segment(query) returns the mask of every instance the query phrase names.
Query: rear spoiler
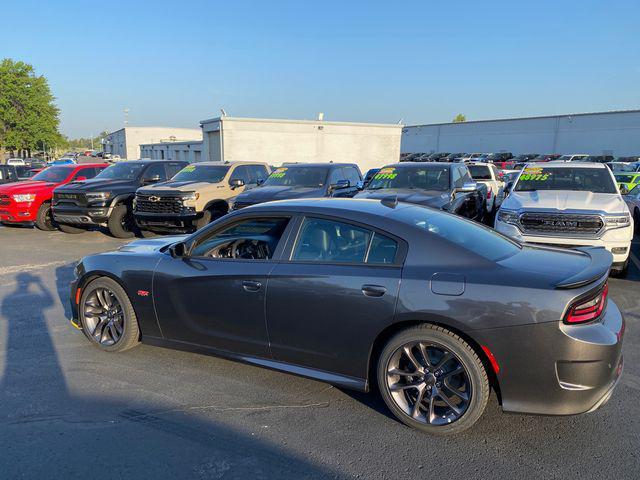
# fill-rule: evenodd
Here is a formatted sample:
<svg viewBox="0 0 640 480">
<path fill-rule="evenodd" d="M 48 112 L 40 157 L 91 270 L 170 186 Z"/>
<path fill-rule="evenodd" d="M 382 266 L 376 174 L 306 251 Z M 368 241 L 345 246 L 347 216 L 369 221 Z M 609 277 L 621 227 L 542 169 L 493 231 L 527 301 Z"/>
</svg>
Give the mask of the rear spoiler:
<svg viewBox="0 0 640 480">
<path fill-rule="evenodd" d="M 585 253 L 591 258 L 590 264 L 583 270 L 563 280 L 555 285 L 555 288 L 564 289 L 569 289 L 581 287 L 597 280 L 608 274 L 613 260 L 613 256 L 609 251 L 602 247 L 576 247 L 575 250 Z"/>
</svg>

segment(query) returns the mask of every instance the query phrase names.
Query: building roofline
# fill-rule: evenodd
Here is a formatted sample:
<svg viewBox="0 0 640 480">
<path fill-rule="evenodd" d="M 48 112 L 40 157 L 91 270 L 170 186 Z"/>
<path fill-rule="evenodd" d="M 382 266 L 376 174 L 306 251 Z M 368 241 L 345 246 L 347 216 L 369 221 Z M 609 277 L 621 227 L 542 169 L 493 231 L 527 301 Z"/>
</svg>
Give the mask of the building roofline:
<svg viewBox="0 0 640 480">
<path fill-rule="evenodd" d="M 217 122 L 223 122 L 226 120 L 260 123 L 290 123 L 297 124 L 320 125 L 349 126 L 384 127 L 383 128 L 393 127 L 400 128 L 405 126 L 401 124 L 365 123 L 367 122 L 342 122 L 336 121 L 314 120 L 286 119 L 272 119 L 243 117 L 235 117 L 225 116 L 223 117 L 216 117 L 199 121 L 200 125 Z"/>
<path fill-rule="evenodd" d="M 202 144 L 204 140 L 188 140 L 184 141 L 164 141 L 148 143 L 141 143 L 140 146 L 156 146 L 179 145 L 197 144 L 196 143 Z"/>
<path fill-rule="evenodd" d="M 406 125 L 405 128 L 426 127 L 449 125 L 467 124 L 476 123 L 502 122 L 507 121 L 532 120 L 541 119 L 562 118 L 595 115 L 602 115 L 628 113 L 640 113 L 640 109 L 629 109 L 627 110 L 619 110 L 595 112 L 572 113 L 564 114 L 548 115 L 525 117 L 517 117 L 492 119 L 474 120 L 462 122 L 447 122 L 427 124 Z"/>
</svg>

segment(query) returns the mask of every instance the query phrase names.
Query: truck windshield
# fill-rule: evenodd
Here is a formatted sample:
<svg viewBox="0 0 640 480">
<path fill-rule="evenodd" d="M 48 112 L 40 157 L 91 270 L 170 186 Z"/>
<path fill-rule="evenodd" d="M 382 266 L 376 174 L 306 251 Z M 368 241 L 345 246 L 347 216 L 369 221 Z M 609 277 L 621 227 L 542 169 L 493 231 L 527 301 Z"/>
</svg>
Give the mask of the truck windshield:
<svg viewBox="0 0 640 480">
<path fill-rule="evenodd" d="M 326 181 L 328 172 L 328 168 L 294 166 L 276 168 L 265 181 L 262 186 L 289 186 L 313 188 L 318 188 L 323 187 Z"/>
<path fill-rule="evenodd" d="M 55 166 L 47 168 L 33 177 L 33 181 L 41 181 L 57 183 L 65 180 L 69 176 L 73 169 L 67 167 Z"/>
<path fill-rule="evenodd" d="M 416 189 L 446 191 L 450 190 L 449 177 L 449 168 L 443 166 L 439 168 L 411 167 L 405 167 L 401 168 L 389 167 L 382 168 L 373 178 L 365 190 L 394 189 Z"/>
<path fill-rule="evenodd" d="M 138 163 L 130 163 L 124 162 L 115 164 L 107 168 L 94 178 L 104 179 L 123 180 L 133 180 L 137 178 L 144 167 L 144 164 Z"/>
<path fill-rule="evenodd" d="M 194 165 L 188 165 L 174 176 L 171 180 L 176 182 L 189 181 L 216 183 L 221 182 L 229 170 L 229 166 L 216 166 L 202 165 L 198 166 Z"/>
<path fill-rule="evenodd" d="M 522 172 L 514 189 L 516 191 L 558 190 L 573 191 L 587 191 L 597 193 L 605 193 L 614 194 L 618 192 L 612 179 L 609 170 L 605 168 L 582 168 L 578 167 L 562 168 L 526 167 Z"/>
</svg>

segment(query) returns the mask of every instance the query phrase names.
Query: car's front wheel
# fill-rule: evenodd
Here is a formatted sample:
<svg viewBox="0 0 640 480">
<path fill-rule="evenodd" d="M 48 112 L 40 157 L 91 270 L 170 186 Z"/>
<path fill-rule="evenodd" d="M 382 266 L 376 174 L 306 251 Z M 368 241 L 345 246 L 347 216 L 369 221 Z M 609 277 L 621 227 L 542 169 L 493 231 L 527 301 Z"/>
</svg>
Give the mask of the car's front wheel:
<svg viewBox="0 0 640 480">
<path fill-rule="evenodd" d="M 471 346 L 463 339 L 449 330 L 430 324 L 423 324 L 403 330 L 390 339 L 381 353 L 378 363 L 377 380 L 382 397 L 393 414 L 405 424 L 428 433 L 444 435 L 458 433 L 471 427 L 482 415 L 489 397 L 489 382 L 483 363 Z"/>
<path fill-rule="evenodd" d="M 106 277 L 101 277 L 92 281 L 83 289 L 80 300 L 79 310 L 80 322 L 84 333 L 93 344 L 103 350 L 113 352 L 126 350 L 138 344 L 140 335 L 137 318 L 135 312 L 128 296 L 122 287 L 113 279 Z"/>
</svg>

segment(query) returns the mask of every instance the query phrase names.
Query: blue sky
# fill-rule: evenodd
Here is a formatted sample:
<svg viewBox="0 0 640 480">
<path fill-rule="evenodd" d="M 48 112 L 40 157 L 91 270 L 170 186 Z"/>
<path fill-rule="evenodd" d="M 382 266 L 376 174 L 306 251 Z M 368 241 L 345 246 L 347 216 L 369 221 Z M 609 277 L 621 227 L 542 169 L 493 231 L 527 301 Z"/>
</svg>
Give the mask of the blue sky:
<svg viewBox="0 0 640 480">
<path fill-rule="evenodd" d="M 229 115 L 275 118 L 313 118 L 322 110 L 327 120 L 420 123 L 449 121 L 459 112 L 471 119 L 640 108 L 640 2 L 636 0 L 604 1 L 475 1 L 437 2 L 428 0 L 399 2 L 355 1 L 280 1 L 120 2 L 41 1 L 21 0 L 4 4 L 0 56 L 27 61 L 48 78 L 61 110 L 62 131 L 73 138 L 122 127 L 125 107 L 130 108 L 129 124 L 197 127 L 200 120 L 217 116 L 223 106 Z"/>
</svg>

